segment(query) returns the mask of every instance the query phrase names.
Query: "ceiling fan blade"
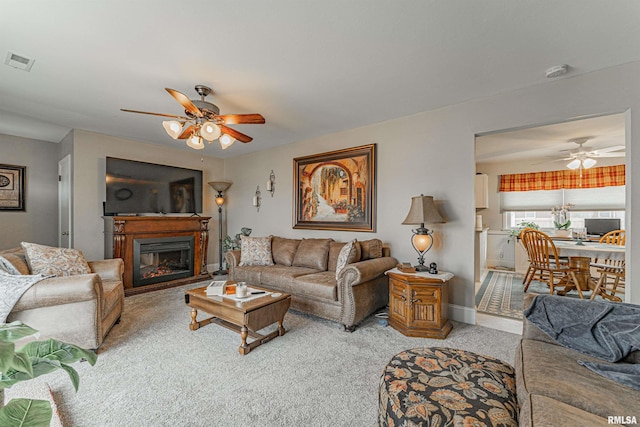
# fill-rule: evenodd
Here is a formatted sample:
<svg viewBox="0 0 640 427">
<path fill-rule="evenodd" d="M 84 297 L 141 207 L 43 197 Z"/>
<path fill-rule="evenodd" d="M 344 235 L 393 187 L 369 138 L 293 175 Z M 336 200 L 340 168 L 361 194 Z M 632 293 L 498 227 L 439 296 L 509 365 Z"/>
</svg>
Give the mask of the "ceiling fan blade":
<svg viewBox="0 0 640 427">
<path fill-rule="evenodd" d="M 264 124 L 265 120 L 263 116 L 259 114 L 255 113 L 256 114 L 234 114 L 218 115 L 217 117 L 221 118 L 224 122 L 223 123 L 228 125 L 233 124 Z"/>
<path fill-rule="evenodd" d="M 602 158 L 609 158 L 624 157 L 626 156 L 625 152 L 611 152 L 613 153 L 609 153 L 599 154 L 593 157 Z"/>
<path fill-rule="evenodd" d="M 195 129 L 196 128 L 192 125 L 191 125 L 187 128 L 186 128 L 178 138 L 179 139 L 186 139 L 190 137 Z"/>
<path fill-rule="evenodd" d="M 231 136 L 237 140 L 244 143 L 248 143 L 252 141 L 254 139 L 253 138 L 235 130 L 224 125 L 220 125 L 222 132 Z"/>
<path fill-rule="evenodd" d="M 169 88 L 164 89 L 171 94 L 185 109 L 187 111 L 193 114 L 198 117 L 203 117 L 204 115 L 188 97 L 180 92 Z"/>
<path fill-rule="evenodd" d="M 612 147 L 607 147 L 602 149 L 598 149 L 594 151 L 599 154 L 605 153 L 608 153 L 614 151 L 624 150 L 627 147 L 623 146 L 610 146 Z"/>
<path fill-rule="evenodd" d="M 125 109 L 121 109 L 121 111 L 135 113 L 144 114 L 157 116 L 174 118 L 182 120 L 189 120 L 189 118 L 183 116 L 179 116 L 167 114 L 159 113 L 148 112 L 135 110 Z"/>
</svg>

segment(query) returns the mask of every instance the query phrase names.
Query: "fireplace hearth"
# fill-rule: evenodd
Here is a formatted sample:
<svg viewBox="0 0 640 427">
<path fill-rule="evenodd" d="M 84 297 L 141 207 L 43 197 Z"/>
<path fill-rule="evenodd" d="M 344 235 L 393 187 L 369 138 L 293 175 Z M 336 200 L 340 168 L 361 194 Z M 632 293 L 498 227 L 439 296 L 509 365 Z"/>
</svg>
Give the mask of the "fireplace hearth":
<svg viewBox="0 0 640 427">
<path fill-rule="evenodd" d="M 178 236 L 176 237 L 169 237 L 138 239 L 134 239 L 133 276 L 133 287 L 142 286 L 194 276 L 194 269 L 193 255 L 194 251 L 194 236 Z"/>
</svg>

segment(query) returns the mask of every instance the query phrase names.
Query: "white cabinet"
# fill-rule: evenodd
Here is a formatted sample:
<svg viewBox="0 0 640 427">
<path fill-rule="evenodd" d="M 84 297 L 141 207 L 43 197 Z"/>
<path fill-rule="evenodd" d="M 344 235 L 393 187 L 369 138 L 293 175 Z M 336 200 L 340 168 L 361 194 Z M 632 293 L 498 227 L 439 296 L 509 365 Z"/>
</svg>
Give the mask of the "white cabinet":
<svg viewBox="0 0 640 427">
<path fill-rule="evenodd" d="M 484 174 L 476 174 L 475 177 L 475 205 L 476 209 L 485 209 L 489 207 L 489 202 L 488 179 L 488 175 Z"/>
<path fill-rule="evenodd" d="M 487 272 L 487 242 L 488 228 L 475 232 L 475 271 L 474 278 L 476 282 L 481 282 L 484 278 Z"/>
<path fill-rule="evenodd" d="M 516 239 L 515 256 L 515 269 L 516 273 L 524 275 L 529 267 L 529 262 L 528 255 L 520 239 Z"/>
</svg>

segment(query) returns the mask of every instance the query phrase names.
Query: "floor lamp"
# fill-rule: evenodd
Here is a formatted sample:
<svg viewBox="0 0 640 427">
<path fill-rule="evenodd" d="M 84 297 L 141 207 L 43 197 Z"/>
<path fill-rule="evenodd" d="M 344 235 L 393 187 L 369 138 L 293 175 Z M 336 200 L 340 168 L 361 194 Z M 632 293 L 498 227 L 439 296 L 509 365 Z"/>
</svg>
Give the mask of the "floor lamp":
<svg viewBox="0 0 640 427">
<path fill-rule="evenodd" d="M 222 212 L 222 207 L 225 201 L 224 195 L 223 193 L 231 186 L 231 182 L 218 181 L 214 182 L 210 182 L 208 183 L 212 188 L 218 192 L 215 198 L 215 202 L 218 206 L 219 220 L 219 269 L 211 274 L 215 275 L 226 275 L 227 271 L 223 267 L 223 241 Z"/>
</svg>

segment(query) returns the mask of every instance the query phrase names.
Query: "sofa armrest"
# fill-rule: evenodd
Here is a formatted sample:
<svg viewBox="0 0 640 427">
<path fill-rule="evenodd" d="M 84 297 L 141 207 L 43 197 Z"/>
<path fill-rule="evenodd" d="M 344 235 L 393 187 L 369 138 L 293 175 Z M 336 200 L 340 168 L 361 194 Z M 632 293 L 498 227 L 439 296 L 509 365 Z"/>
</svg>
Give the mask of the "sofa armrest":
<svg viewBox="0 0 640 427">
<path fill-rule="evenodd" d="M 103 299 L 101 279 L 98 274 L 83 274 L 74 276 L 54 277 L 42 280 L 27 290 L 14 306 L 12 312 L 16 312 L 43 307 L 60 305 L 84 301 L 97 300 L 100 310 Z"/>
<path fill-rule="evenodd" d="M 228 273 L 230 280 L 234 280 L 235 267 L 239 265 L 241 258 L 241 250 L 228 250 L 225 255 L 225 260 L 227 264 L 228 268 Z"/>
<path fill-rule="evenodd" d="M 117 280 L 122 281 L 124 270 L 124 261 L 120 258 L 113 259 L 108 259 L 88 262 L 92 272 L 96 273 L 100 276 L 102 280 Z"/>
<path fill-rule="evenodd" d="M 397 260 L 392 257 L 383 257 L 359 262 L 347 265 L 338 275 L 338 298 L 341 303 L 341 322 L 347 331 L 353 331 L 354 326 L 374 311 L 388 303 L 388 278 L 384 273 L 397 265 Z"/>
<path fill-rule="evenodd" d="M 365 283 L 382 275 L 387 271 L 394 268 L 397 264 L 397 260 L 392 257 L 382 257 L 358 262 L 346 265 L 345 267 L 338 276 L 338 283 L 347 286 L 355 286 L 362 283 Z"/>
</svg>

